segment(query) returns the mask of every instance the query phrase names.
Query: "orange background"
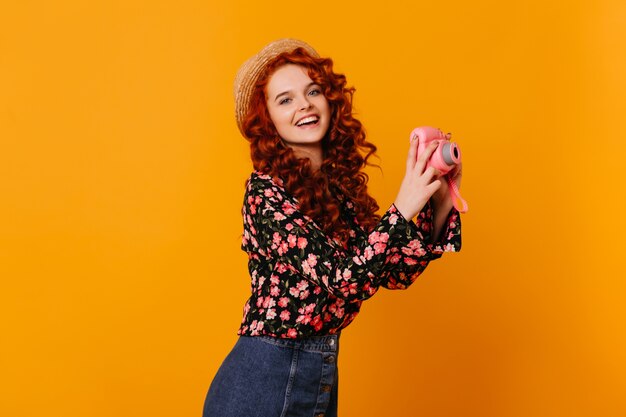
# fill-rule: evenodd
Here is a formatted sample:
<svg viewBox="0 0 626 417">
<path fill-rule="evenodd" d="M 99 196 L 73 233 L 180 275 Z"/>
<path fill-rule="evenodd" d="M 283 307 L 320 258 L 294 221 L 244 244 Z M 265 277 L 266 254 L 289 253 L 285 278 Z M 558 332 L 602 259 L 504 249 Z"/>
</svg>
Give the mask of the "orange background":
<svg viewBox="0 0 626 417">
<path fill-rule="evenodd" d="M 378 152 L 383 172 L 371 169 L 371 191 L 384 210 L 393 201 L 401 180 L 410 131 L 417 125 L 433 125 L 452 132 L 465 157 L 463 192 L 471 207 L 463 222 L 464 250 L 434 263 L 407 292 L 382 291 L 364 305 L 361 316 L 342 335 L 340 416 L 626 416 L 626 292 L 624 258 L 624 172 L 626 96 L 626 7 L 624 1 L 534 1 L 509 3 L 497 1 L 395 2 L 388 9 L 360 1 L 299 3 L 278 1 L 268 4 L 251 1 L 220 2 L 104 1 L 17 2 L 3 6 L 0 22 L 0 416 L 199 416 L 209 382 L 234 342 L 249 286 L 245 254 L 239 250 L 243 183 L 251 169 L 247 146 L 235 126 L 231 83 L 240 64 L 267 43 L 282 36 L 306 39 L 357 87 L 354 106 Z"/>
</svg>

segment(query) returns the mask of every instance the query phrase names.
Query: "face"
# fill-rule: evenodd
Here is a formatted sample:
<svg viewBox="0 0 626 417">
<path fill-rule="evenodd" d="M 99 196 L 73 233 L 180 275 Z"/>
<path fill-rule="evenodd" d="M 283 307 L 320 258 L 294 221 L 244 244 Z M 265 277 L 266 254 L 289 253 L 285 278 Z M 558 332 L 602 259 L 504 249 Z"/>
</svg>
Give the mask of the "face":
<svg viewBox="0 0 626 417">
<path fill-rule="evenodd" d="M 293 64 L 286 64 L 276 70 L 269 80 L 267 87 L 267 105 L 270 117 L 279 135 L 291 147 L 320 146 L 321 142 L 329 127 L 330 121 L 330 106 L 319 85 L 314 83 L 308 75 L 304 67 Z"/>
</svg>

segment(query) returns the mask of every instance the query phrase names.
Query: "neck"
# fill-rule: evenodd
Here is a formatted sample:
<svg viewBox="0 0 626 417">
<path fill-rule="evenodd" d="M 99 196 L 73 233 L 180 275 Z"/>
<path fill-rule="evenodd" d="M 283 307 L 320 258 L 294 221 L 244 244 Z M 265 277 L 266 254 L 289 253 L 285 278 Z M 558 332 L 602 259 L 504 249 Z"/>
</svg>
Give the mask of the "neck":
<svg viewBox="0 0 626 417">
<path fill-rule="evenodd" d="M 301 158 L 308 158 L 311 162 L 311 167 L 313 171 L 317 171 L 320 169 L 323 157 L 322 149 L 320 143 L 312 145 L 302 145 L 300 144 L 291 146 L 296 157 Z"/>
</svg>

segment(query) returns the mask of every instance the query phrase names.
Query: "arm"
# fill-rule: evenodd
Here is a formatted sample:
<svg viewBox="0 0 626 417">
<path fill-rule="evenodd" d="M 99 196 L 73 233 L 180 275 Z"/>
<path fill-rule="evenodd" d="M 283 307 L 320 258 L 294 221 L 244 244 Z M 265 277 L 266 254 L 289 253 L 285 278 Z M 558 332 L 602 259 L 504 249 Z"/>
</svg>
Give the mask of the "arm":
<svg viewBox="0 0 626 417">
<path fill-rule="evenodd" d="M 442 189 L 442 185 L 448 186 L 439 177 L 439 172 L 432 167 L 426 168 L 426 163 L 437 146 L 434 142 L 417 157 L 417 139 L 412 136 L 407 159 L 406 172 L 398 194 L 396 198 L 395 204 L 408 221 L 417 215 L 415 222 L 410 221 L 411 225 L 422 233 L 424 241 L 432 259 L 439 258 L 444 251 L 459 251 L 461 246 L 459 213 L 452 206 L 451 200 L 447 196 L 447 188 Z M 390 289 L 405 289 L 413 283 L 419 274 L 413 274 L 393 268 L 381 284 Z M 449 204 L 446 211 L 445 204 Z"/>
<path fill-rule="evenodd" d="M 425 242 L 421 231 L 414 227 L 400 214 L 394 204 L 385 212 L 376 228 L 365 237 L 356 240 L 357 244 L 346 251 L 326 235 L 311 219 L 299 212 L 287 194 L 268 177 L 257 176 L 249 181 L 245 208 L 261 254 L 283 264 L 294 273 L 314 283 L 330 293 L 349 302 L 367 299 L 376 292 L 386 274 L 391 270 L 402 270 L 410 274 L 420 274 L 433 256 Z"/>
<path fill-rule="evenodd" d="M 445 252 L 458 252 L 461 248 L 461 226 L 459 213 L 453 208 L 447 213 L 445 218 L 441 220 L 442 226 L 439 230 L 444 229 L 439 238 L 435 242 L 431 236 L 439 233 L 433 227 L 433 212 L 430 201 L 416 217 L 415 222 L 411 221 L 411 226 L 421 232 L 424 242 L 428 242 L 426 245 L 430 260 L 438 259 Z M 408 271 L 401 268 L 391 268 L 383 278 L 381 285 L 388 289 L 406 289 L 415 281 L 422 271 Z"/>
</svg>

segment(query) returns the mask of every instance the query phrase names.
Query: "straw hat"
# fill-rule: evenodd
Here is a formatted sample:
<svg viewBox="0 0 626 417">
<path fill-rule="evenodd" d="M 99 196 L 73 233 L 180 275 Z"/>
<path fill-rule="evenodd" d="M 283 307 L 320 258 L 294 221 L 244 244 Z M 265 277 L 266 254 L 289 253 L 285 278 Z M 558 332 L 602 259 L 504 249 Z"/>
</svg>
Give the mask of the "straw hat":
<svg viewBox="0 0 626 417">
<path fill-rule="evenodd" d="M 235 108 L 235 114 L 238 127 L 245 138 L 242 125 L 243 121 L 248 112 L 251 98 L 254 87 L 260 75 L 268 63 L 281 53 L 286 52 L 290 52 L 299 47 L 304 48 L 308 53 L 317 58 L 319 55 L 311 46 L 304 42 L 296 39 L 287 38 L 274 41 L 267 45 L 260 51 L 245 62 L 239 69 L 235 78 L 234 86 Z"/>
</svg>

